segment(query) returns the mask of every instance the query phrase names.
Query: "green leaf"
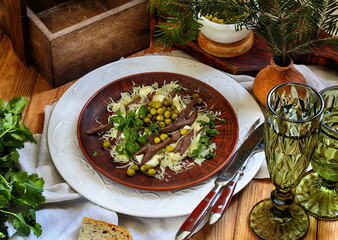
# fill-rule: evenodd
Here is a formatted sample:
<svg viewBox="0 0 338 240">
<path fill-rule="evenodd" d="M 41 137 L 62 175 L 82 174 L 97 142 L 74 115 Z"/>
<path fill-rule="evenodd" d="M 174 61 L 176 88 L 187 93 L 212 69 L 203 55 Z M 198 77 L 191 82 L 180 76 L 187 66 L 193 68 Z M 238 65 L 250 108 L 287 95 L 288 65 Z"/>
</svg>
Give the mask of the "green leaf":
<svg viewBox="0 0 338 240">
<path fill-rule="evenodd" d="M 37 174 L 28 175 L 27 173 L 28 172 L 20 171 L 15 174 L 12 175 L 13 187 L 13 195 L 12 199 L 13 203 L 17 204 L 22 204 L 31 206 L 35 207 L 41 204 L 45 201 L 45 197 L 42 195 L 44 183 L 44 181 L 41 177 L 40 179 Z"/>
<path fill-rule="evenodd" d="M 129 112 L 128 113 L 128 118 L 131 119 L 136 117 L 136 115 L 135 111 L 131 111 Z"/>
<path fill-rule="evenodd" d="M 27 211 L 23 211 L 18 214 L 15 215 L 16 218 L 14 219 L 13 224 L 14 228 L 17 230 L 19 235 L 22 236 L 29 236 L 31 230 L 33 231 L 34 235 L 39 236 L 40 236 L 42 232 L 41 225 L 37 223 L 36 222 L 36 218 L 35 211 L 34 209 L 30 209 Z"/>
<path fill-rule="evenodd" d="M 5 113 L 4 116 L 4 121 L 3 126 L 6 130 L 8 129 L 12 129 L 17 122 L 18 118 L 18 116 L 16 115 L 14 115 L 10 113 Z"/>
<path fill-rule="evenodd" d="M 7 185 L 0 184 L 0 208 L 2 208 L 6 207 L 9 202 L 11 199 L 11 189 L 6 186 Z"/>
<path fill-rule="evenodd" d="M 147 142 L 147 138 L 144 136 L 139 137 L 137 140 L 139 143 L 146 143 Z"/>
<path fill-rule="evenodd" d="M 144 105 L 140 107 L 139 111 L 139 115 L 144 118 L 145 117 L 146 117 L 148 111 L 146 106 Z"/>
<path fill-rule="evenodd" d="M 6 103 L 4 105 L 4 109 L 5 109 L 9 112 L 15 114 L 21 114 L 26 106 L 28 105 L 28 99 L 25 97 L 14 97 Z"/>
<path fill-rule="evenodd" d="M 135 118 L 135 125 L 138 126 L 142 126 L 144 124 L 143 120 L 139 118 Z"/>
<path fill-rule="evenodd" d="M 5 223 L 10 215 L 14 217 L 13 226 L 21 236 L 28 236 L 32 230 L 36 236 L 40 236 L 42 230 L 40 224 L 36 223 L 34 207 L 41 205 L 45 200 L 43 193 L 44 180 L 36 174 L 29 175 L 27 172 L 19 170 L 19 156 L 18 149 L 23 148 L 26 142 L 31 142 L 36 143 L 34 136 L 26 126 L 19 123 L 22 119 L 22 113 L 24 109 L 28 104 L 27 98 L 23 97 L 16 97 L 5 103 L 0 99 L 0 186 L 0 238 L 8 239 L 8 235 Z M 19 210 L 29 208 L 28 212 Z M 19 204 L 21 208 L 17 208 Z M 6 209 L 12 209 L 13 211 L 8 210 Z"/>
</svg>

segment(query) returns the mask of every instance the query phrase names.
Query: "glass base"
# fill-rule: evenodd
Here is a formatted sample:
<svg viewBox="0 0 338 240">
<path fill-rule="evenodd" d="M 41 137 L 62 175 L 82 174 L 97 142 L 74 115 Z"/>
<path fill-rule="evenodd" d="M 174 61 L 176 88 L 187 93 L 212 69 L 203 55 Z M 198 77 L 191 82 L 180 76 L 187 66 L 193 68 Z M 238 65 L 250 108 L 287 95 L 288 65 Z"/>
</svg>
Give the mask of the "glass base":
<svg viewBox="0 0 338 240">
<path fill-rule="evenodd" d="M 292 217 L 287 219 L 283 222 L 272 219 L 272 213 L 271 211 L 274 205 L 270 199 L 265 199 L 265 200 L 258 202 L 253 208 L 250 213 L 250 226 L 256 235 L 262 239 L 267 240 L 296 240 L 302 238 L 307 232 L 309 228 L 309 218 L 304 209 L 302 209 L 299 205 L 295 203 L 290 206 L 290 210 Z"/>
<path fill-rule="evenodd" d="M 316 173 L 306 175 L 299 184 L 296 189 L 296 197 L 300 205 L 310 214 L 318 218 L 327 219 L 338 219 L 338 183 L 337 183 L 329 188 L 323 185 L 323 179 Z"/>
</svg>

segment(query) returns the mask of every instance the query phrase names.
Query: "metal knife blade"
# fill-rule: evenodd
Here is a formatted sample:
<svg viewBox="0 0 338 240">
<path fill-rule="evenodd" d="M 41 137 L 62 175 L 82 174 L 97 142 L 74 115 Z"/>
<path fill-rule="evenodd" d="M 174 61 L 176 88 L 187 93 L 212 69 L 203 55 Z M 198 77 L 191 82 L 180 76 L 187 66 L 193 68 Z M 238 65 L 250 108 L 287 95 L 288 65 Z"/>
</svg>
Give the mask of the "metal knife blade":
<svg viewBox="0 0 338 240">
<path fill-rule="evenodd" d="M 249 137 L 245 140 L 241 146 L 236 152 L 234 155 L 234 157 L 229 160 L 227 166 L 222 169 L 218 174 L 217 178 L 215 182 L 218 183 L 229 182 L 233 177 L 236 172 L 240 169 L 243 164 L 255 149 L 263 138 L 264 132 L 264 123 L 261 124 L 261 125 L 257 127 Z"/>
<path fill-rule="evenodd" d="M 263 138 L 264 124 L 259 125 L 253 132 L 243 143 L 232 156 L 228 161 L 228 163 L 219 173 L 215 182 L 215 185 L 188 217 L 182 225 L 178 231 L 176 235 L 176 240 L 181 240 L 188 239 L 206 214 L 208 209 L 212 203 L 220 189 L 228 184 L 232 179 L 234 175 L 241 167 L 245 161 Z"/>
<path fill-rule="evenodd" d="M 217 199 L 214 205 L 211 209 L 210 215 L 209 218 L 209 223 L 210 225 L 214 224 L 219 221 L 227 208 L 231 200 L 237 185 L 238 180 L 239 180 L 244 173 L 244 171 L 249 160 L 254 154 L 258 152 L 263 151 L 264 146 L 263 142 L 264 142 L 263 138 L 258 145 L 243 164 L 241 167 L 235 174 L 230 182 L 221 193 L 219 197 Z"/>
</svg>

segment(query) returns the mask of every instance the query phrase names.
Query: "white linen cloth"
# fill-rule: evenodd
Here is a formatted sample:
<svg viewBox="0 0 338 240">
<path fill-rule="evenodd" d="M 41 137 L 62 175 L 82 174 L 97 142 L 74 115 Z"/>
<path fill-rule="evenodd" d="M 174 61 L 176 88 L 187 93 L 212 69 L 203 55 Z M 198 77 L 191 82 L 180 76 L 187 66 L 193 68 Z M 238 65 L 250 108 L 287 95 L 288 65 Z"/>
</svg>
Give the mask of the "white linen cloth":
<svg viewBox="0 0 338 240">
<path fill-rule="evenodd" d="M 35 134 L 38 144 L 27 143 L 24 148 L 19 151 L 20 155 L 20 162 L 24 171 L 31 173 L 37 172 L 40 177 L 44 177 L 45 183 L 44 194 L 48 201 L 37 209 L 37 220 L 42 226 L 42 236 L 36 238 L 32 233 L 28 238 L 23 238 L 15 235 L 13 230 L 10 227 L 9 232 L 14 235 L 9 239 L 16 240 L 25 239 L 29 240 L 33 239 L 50 240 L 77 240 L 81 223 L 83 217 L 89 217 L 125 227 L 133 236 L 135 240 L 168 240 L 175 239 L 177 230 L 188 216 L 168 218 L 148 218 L 134 217 L 116 213 L 101 207 L 87 200 L 71 188 L 62 178 L 54 167 L 47 145 L 47 129 L 49 118 L 53 109 L 53 105 L 45 106 L 45 117 L 44 126 L 42 134 Z M 328 69 L 314 66 L 309 67 L 302 65 L 296 65 L 296 68 L 304 75 L 307 80 L 309 85 L 314 87 L 319 90 L 331 85 L 338 84 L 338 78 L 337 73 Z M 252 87 L 253 77 L 241 75 L 234 75 L 225 73 L 237 81 L 252 94 Z M 264 163 L 255 178 L 267 178 L 269 176 Z M 192 58 L 191 57 L 179 51 L 175 51 L 169 54 L 173 56 Z M 323 80 L 323 75 L 326 80 Z"/>
</svg>

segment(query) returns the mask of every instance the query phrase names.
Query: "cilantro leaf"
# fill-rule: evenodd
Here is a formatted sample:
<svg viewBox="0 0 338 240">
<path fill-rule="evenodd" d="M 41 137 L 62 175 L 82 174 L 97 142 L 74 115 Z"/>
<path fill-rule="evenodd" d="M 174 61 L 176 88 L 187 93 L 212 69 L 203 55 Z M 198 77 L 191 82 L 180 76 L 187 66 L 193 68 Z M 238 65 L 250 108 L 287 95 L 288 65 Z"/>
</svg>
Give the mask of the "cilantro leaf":
<svg viewBox="0 0 338 240">
<path fill-rule="evenodd" d="M 36 221 L 34 208 L 45 202 L 45 198 L 43 195 L 44 180 L 36 174 L 29 175 L 28 173 L 19 169 L 19 156 L 18 149 L 23 148 L 26 142 L 36 143 L 34 136 L 26 126 L 20 123 L 22 119 L 22 113 L 24 109 L 28 104 L 27 98 L 23 97 L 15 97 L 7 102 L 0 99 L 0 187 L 0 239 L 8 239 L 6 223 L 9 217 L 14 217 L 13 226 L 17 231 L 20 236 L 28 236 L 32 231 L 36 236 L 40 236 L 42 231 L 41 226 Z"/>
</svg>

